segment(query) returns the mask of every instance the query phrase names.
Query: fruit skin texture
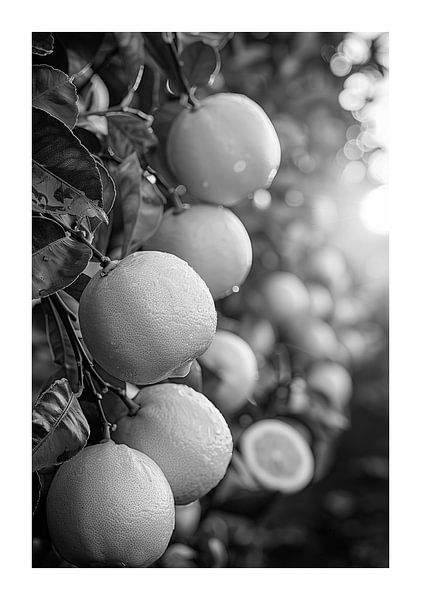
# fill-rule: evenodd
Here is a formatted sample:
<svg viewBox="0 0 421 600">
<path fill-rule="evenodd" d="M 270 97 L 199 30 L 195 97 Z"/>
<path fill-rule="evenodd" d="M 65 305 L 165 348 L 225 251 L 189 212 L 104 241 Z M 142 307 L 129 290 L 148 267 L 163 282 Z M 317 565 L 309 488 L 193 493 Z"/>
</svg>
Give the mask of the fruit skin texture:
<svg viewBox="0 0 421 600">
<path fill-rule="evenodd" d="M 208 395 L 225 416 L 231 415 L 247 403 L 248 398 L 253 393 L 258 377 L 258 367 L 255 355 L 248 343 L 239 336 L 229 331 L 217 330 L 213 342 L 205 353 L 199 358 L 199 362 L 220 378 Z"/>
<path fill-rule="evenodd" d="M 176 504 L 187 504 L 201 497 L 217 485 L 224 475 L 231 459 L 233 443 L 230 431 L 222 415 L 204 395 L 184 385 L 168 383 L 143 388 L 135 400 L 141 407 L 136 416 L 125 416 L 117 422 L 117 430 L 111 434 L 116 443 L 124 443 L 147 454 L 160 466 L 171 486 Z"/>
<path fill-rule="evenodd" d="M 216 313 L 212 297 L 205 283 L 186 262 L 171 254 L 159 252 L 137 252 L 126 257 L 106 276 L 95 275 L 86 287 L 81 297 L 79 311 L 80 327 L 84 341 L 97 362 L 115 377 L 136 384 L 148 384 L 158 382 L 176 373 L 182 375 L 194 359 L 205 351 L 212 341 L 216 327 Z"/>
<path fill-rule="evenodd" d="M 243 94 L 219 93 L 201 100 L 197 108 L 184 110 L 176 118 L 170 130 L 167 145 L 167 157 L 169 165 L 181 184 L 185 186 L 191 195 L 201 201 L 231 206 L 248 197 L 258 189 L 268 187 L 272 181 L 280 165 L 281 151 L 278 137 L 272 123 L 260 106 Z"/>
<path fill-rule="evenodd" d="M 272 273 L 266 277 L 262 284 L 261 290 L 263 305 L 271 321 L 275 324 L 281 327 L 288 327 L 292 321 L 301 318 L 310 311 L 310 297 L 307 289 L 303 282 L 293 273 L 277 271 Z"/>
<path fill-rule="evenodd" d="M 169 485 L 160 468 L 147 456 L 124 445 L 116 445 L 112 440 L 87 447 L 60 467 L 51 484 L 47 498 L 47 518 L 49 531 L 55 547 L 64 559 L 80 567 L 147 567 L 161 556 L 167 547 L 174 528 L 175 518 L 174 499 Z"/>
<path fill-rule="evenodd" d="M 252 262 L 252 251 L 251 242 L 246 229 L 236 215 L 228 209 L 219 206 L 201 205 L 195 205 L 177 214 L 171 209 L 166 212 L 163 220 L 158 230 L 144 246 L 144 250 L 159 250 L 174 254 L 187 262 L 202 278 L 208 286 L 214 299 L 219 299 L 231 293 L 233 286 L 240 286 L 246 278 L 250 270 Z"/>
</svg>

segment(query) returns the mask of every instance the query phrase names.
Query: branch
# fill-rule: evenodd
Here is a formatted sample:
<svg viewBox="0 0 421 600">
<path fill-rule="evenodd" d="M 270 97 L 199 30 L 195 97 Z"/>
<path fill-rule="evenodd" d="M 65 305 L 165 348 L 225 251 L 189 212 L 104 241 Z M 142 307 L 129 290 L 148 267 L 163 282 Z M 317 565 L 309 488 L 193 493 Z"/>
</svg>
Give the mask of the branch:
<svg viewBox="0 0 421 600">
<path fill-rule="evenodd" d="M 75 230 L 61 220 L 50 214 L 48 217 L 49 218 L 64 228 L 73 238 L 82 243 L 88 246 L 91 250 L 93 254 L 99 261 L 101 266 L 104 267 L 108 265 L 111 261 L 111 259 L 103 254 L 85 238 L 84 232 Z M 40 213 L 40 216 L 46 218 L 43 214 Z"/>
</svg>

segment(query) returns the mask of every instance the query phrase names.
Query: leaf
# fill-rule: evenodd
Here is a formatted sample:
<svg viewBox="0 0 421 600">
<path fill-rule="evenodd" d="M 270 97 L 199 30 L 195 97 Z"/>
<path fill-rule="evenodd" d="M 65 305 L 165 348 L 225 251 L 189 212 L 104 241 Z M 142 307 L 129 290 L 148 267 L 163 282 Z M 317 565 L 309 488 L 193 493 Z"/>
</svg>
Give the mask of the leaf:
<svg viewBox="0 0 421 600">
<path fill-rule="evenodd" d="M 55 292 L 64 288 L 74 281 L 86 267 L 91 257 L 92 253 L 91 249 L 86 245 L 66 236 L 55 241 L 49 244 L 37 251 L 32 255 L 32 298 L 40 298 L 48 296 Z"/>
<path fill-rule="evenodd" d="M 70 387 L 74 393 L 79 393 L 80 389 L 79 377 L 77 364 L 74 352 L 71 343 L 64 326 L 58 314 L 49 301 L 42 300 L 42 306 L 45 318 L 47 338 L 53 360 L 55 364 L 62 368 L 63 375 L 68 380 Z"/>
<path fill-rule="evenodd" d="M 68 294 L 76 300 L 79 301 L 84 289 L 91 279 L 87 274 L 81 273 L 74 282 L 65 288 L 66 293 Z"/>
<path fill-rule="evenodd" d="M 73 132 L 78 138 L 82 144 L 82 145 L 86 147 L 91 154 L 97 154 L 101 152 L 103 148 L 102 143 L 98 136 L 91 130 L 81 126 L 76 126 L 73 130 Z"/>
<path fill-rule="evenodd" d="M 220 69 L 221 63 L 219 54 L 215 47 L 209 45 L 199 41 L 189 45 L 182 51 L 180 58 L 183 73 L 191 85 L 197 87 L 206 85 L 213 81 Z"/>
<path fill-rule="evenodd" d="M 103 164 L 97 160 L 96 163 L 100 174 L 103 192 L 103 209 L 106 215 L 108 216 L 113 207 L 116 196 L 116 189 L 114 181 Z M 89 218 L 91 231 L 95 233 L 96 228 L 102 223 L 101 220 L 95 217 Z M 111 224 L 103 223 L 104 227 L 111 230 Z"/>
<path fill-rule="evenodd" d="M 32 52 L 37 55 L 44 56 L 52 53 L 54 46 L 54 39 L 51 33 L 45 32 L 32 32 Z"/>
<path fill-rule="evenodd" d="M 147 51 L 166 78 L 172 82 L 171 89 L 177 96 L 186 92 L 182 82 L 180 79 L 179 69 L 170 45 L 165 39 L 169 39 L 162 33 L 150 32 L 143 32 L 143 35 Z"/>
<path fill-rule="evenodd" d="M 54 33 L 54 51 L 50 54 L 43 56 L 36 54 L 32 54 L 32 65 L 47 65 L 60 70 L 65 73 L 69 74 L 69 64 L 68 55 L 66 49 L 61 42 L 59 38 Z"/>
<path fill-rule="evenodd" d="M 109 244 L 113 230 L 115 213 L 116 212 L 112 211 L 109 216 L 109 225 L 105 225 L 104 223 L 100 223 L 98 227 L 96 227 L 94 235 L 94 245 L 103 255 L 107 255 L 108 253 Z M 95 262 L 99 262 L 99 258 L 93 256 L 92 261 Z"/>
<path fill-rule="evenodd" d="M 33 106 L 47 112 L 61 121 L 71 129 L 75 126 L 78 114 L 76 88 L 67 75 L 61 71 L 46 65 L 36 65 L 33 67 L 32 88 L 32 102 Z"/>
<path fill-rule="evenodd" d="M 123 257 L 138 249 L 155 233 L 162 219 L 165 199 L 153 185 L 142 176 L 142 171 L 137 156 L 133 153 L 125 159 L 119 167 L 118 176 L 118 183 L 119 199 L 122 211 L 124 236 L 122 255 Z"/>
<path fill-rule="evenodd" d="M 33 162 L 35 166 L 33 173 L 33 199 L 38 210 L 49 212 L 67 213 L 79 216 L 96 216 L 107 223 L 107 218 L 103 210 L 101 178 L 95 160 L 88 151 L 65 125 L 60 120 L 37 108 L 33 108 Z"/>
<path fill-rule="evenodd" d="M 56 381 L 37 399 L 32 412 L 32 443 L 33 471 L 63 463 L 75 455 L 84 448 L 88 440 L 90 431 L 89 426 L 77 400 L 69 385 L 67 379 L 63 378 Z"/>
<path fill-rule="evenodd" d="M 107 116 L 109 135 L 109 144 L 117 156 L 124 159 L 135 151 L 140 159 L 153 147 L 157 144 L 157 139 L 151 127 L 144 121 L 140 118 L 130 114 L 119 113 L 115 113 Z"/>
<path fill-rule="evenodd" d="M 49 219 L 41 217 L 32 217 L 32 253 L 36 252 L 47 245 L 65 236 L 65 231 L 62 226 Z"/>
</svg>

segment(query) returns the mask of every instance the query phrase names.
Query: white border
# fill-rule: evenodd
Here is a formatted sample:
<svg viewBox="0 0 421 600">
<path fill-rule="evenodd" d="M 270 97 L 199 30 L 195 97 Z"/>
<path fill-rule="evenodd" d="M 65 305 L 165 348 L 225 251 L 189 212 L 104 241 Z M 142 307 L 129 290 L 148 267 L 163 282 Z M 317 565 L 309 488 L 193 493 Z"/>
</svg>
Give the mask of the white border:
<svg viewBox="0 0 421 600">
<path fill-rule="evenodd" d="M 418 580 L 420 536 L 420 382 L 420 298 L 418 280 L 420 276 L 420 197 L 418 175 L 420 170 L 419 123 L 421 116 L 419 85 L 420 35 L 415 27 L 419 20 L 414 2 L 400 1 L 391 15 L 385 2 L 361 0 L 346 3 L 330 2 L 255 2 L 247 10 L 244 4 L 216 1 L 207 3 L 191 2 L 71 2 L 63 4 L 54 2 L 10 3 L 4 11 L 1 41 L 2 121 L 2 264 L 3 268 L 2 347 L 4 351 L 2 385 L 2 517 L 1 564 L 4 568 L 3 587 L 17 595 L 24 594 L 47 598 L 116 598 L 125 596 L 182 598 L 235 597 L 260 597 L 264 594 L 288 598 L 334 598 L 349 599 L 414 597 L 419 586 Z M 139 30 L 330 31 L 391 31 L 391 78 L 392 82 L 391 123 L 392 218 L 391 253 L 391 321 L 392 513 L 391 569 L 313 569 L 169 570 L 136 570 L 30 569 L 30 480 L 29 476 L 30 320 L 29 286 L 30 278 L 30 217 L 25 198 L 29 192 L 30 178 L 30 83 L 30 34 L 32 30 L 133 30 L 138 22 Z"/>
</svg>

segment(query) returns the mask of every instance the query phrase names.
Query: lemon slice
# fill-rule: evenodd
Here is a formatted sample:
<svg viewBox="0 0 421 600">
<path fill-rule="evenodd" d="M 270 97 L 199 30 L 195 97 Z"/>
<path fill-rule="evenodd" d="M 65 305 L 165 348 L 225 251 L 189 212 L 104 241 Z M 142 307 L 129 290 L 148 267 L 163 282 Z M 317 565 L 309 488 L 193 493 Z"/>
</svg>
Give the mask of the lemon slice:
<svg viewBox="0 0 421 600">
<path fill-rule="evenodd" d="M 240 439 L 240 448 L 245 462 L 251 473 L 261 485 L 267 489 L 291 493 L 297 492 L 305 487 L 311 480 L 314 474 L 314 458 L 308 442 L 298 430 L 286 423 L 271 418 L 254 423 L 244 431 Z"/>
</svg>

